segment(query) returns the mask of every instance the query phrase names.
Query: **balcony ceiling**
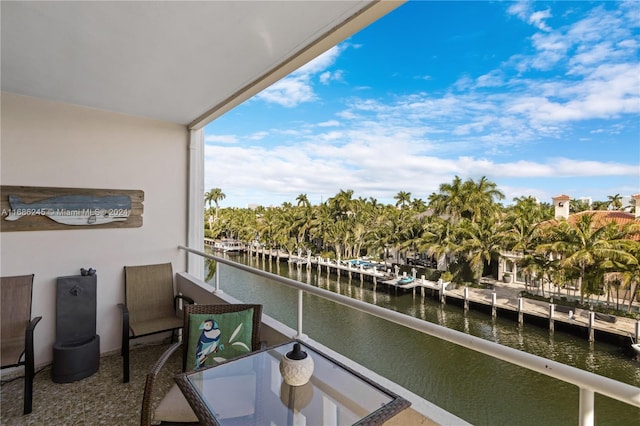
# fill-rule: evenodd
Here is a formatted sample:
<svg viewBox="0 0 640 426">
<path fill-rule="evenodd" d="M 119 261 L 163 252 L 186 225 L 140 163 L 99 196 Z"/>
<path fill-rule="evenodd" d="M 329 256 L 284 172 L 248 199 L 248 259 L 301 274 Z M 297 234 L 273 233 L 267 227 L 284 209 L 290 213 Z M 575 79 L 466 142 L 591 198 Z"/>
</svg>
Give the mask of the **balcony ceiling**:
<svg viewBox="0 0 640 426">
<path fill-rule="evenodd" d="M 1 82 L 3 91 L 199 127 L 281 78 L 401 4 L 401 2 L 350 1 L 205 1 L 183 2 L 83 2 L 55 1 L 49 2 L 1 2 Z"/>
</svg>

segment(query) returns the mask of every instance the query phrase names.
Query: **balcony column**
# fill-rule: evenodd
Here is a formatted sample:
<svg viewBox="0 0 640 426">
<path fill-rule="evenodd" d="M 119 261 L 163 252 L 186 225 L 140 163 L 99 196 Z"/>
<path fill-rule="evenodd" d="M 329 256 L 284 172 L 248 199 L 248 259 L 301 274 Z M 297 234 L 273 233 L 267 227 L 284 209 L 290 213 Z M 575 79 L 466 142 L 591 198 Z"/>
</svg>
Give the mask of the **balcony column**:
<svg viewBox="0 0 640 426">
<path fill-rule="evenodd" d="M 594 411 L 595 407 L 594 402 L 594 393 L 592 390 L 584 388 L 580 388 L 579 395 L 579 422 L 578 422 L 580 426 L 594 426 Z"/>
<path fill-rule="evenodd" d="M 190 130 L 189 155 L 189 180 L 188 203 L 188 223 L 187 246 L 197 250 L 204 251 L 204 129 L 198 129 L 196 130 Z M 189 253 L 187 256 L 187 272 L 197 278 L 203 280 L 204 278 L 204 258 L 195 254 Z"/>
</svg>

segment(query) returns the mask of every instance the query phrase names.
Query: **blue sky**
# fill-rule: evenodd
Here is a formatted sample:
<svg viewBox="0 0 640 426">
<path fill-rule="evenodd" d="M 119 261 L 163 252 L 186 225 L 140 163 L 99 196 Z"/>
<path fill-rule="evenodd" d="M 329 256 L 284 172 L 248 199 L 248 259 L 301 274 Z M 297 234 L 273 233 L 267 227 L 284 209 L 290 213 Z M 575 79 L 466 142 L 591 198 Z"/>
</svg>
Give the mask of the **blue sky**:
<svg viewBox="0 0 640 426">
<path fill-rule="evenodd" d="M 532 195 L 545 202 L 560 194 L 604 200 L 611 194 L 632 195 L 640 191 L 640 1 L 560 2 L 410 1 L 205 127 L 205 190 L 219 186 L 227 196 L 220 206 L 278 205 L 305 193 L 314 205 L 343 190 L 352 189 L 356 197 L 373 197 L 382 203 L 394 203 L 393 196 L 402 190 L 426 201 L 442 182 L 450 182 L 456 174 L 464 179 L 488 176 L 505 194 L 507 204 L 515 197 Z"/>
</svg>

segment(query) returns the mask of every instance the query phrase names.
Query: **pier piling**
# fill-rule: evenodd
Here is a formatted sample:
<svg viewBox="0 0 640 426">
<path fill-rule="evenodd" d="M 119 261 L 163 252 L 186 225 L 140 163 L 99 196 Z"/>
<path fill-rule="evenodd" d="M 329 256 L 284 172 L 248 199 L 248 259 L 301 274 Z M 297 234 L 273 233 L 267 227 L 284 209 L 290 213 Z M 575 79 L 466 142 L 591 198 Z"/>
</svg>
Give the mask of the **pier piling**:
<svg viewBox="0 0 640 426">
<path fill-rule="evenodd" d="M 497 309 L 496 305 L 497 297 L 495 292 L 494 291 L 491 295 L 492 316 L 494 318 L 495 318 L 497 313 Z"/>
<path fill-rule="evenodd" d="M 595 312 L 591 311 L 590 310 L 588 320 L 588 324 L 589 342 L 594 342 L 594 326 L 593 328 L 595 316 Z"/>
<path fill-rule="evenodd" d="M 554 314 L 555 306 L 553 303 L 549 303 L 549 330 L 553 332 L 554 330 Z"/>
<path fill-rule="evenodd" d="M 523 299 L 524 298 L 520 297 L 518 299 L 518 322 L 521 326 L 523 323 Z"/>
<path fill-rule="evenodd" d="M 467 310 L 469 309 L 469 291 L 468 287 L 465 287 L 464 290 L 464 309 Z"/>
</svg>

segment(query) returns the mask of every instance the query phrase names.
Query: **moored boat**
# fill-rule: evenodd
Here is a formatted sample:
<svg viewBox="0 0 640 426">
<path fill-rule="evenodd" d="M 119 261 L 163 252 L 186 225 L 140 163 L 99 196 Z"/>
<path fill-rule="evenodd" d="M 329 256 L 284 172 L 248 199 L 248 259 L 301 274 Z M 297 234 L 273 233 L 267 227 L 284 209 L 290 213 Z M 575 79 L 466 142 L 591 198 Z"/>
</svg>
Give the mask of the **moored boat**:
<svg viewBox="0 0 640 426">
<path fill-rule="evenodd" d="M 214 250 L 221 251 L 226 253 L 233 252 L 239 252 L 244 251 L 245 247 L 244 243 L 240 241 L 232 239 L 223 239 L 221 240 L 215 240 L 213 246 Z"/>
<path fill-rule="evenodd" d="M 400 278 L 397 283 L 399 285 L 405 285 L 413 282 L 416 279 L 412 276 L 407 276 Z"/>
</svg>

